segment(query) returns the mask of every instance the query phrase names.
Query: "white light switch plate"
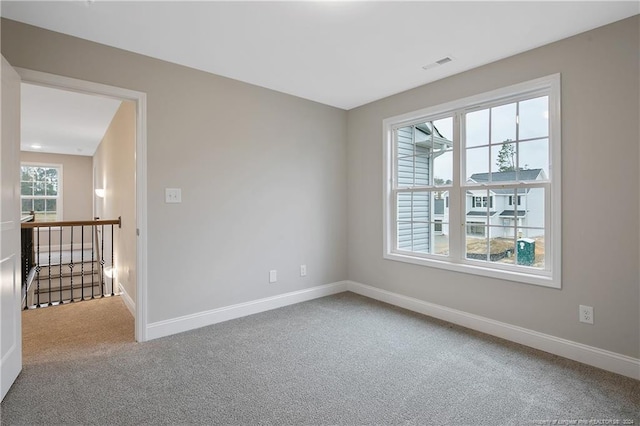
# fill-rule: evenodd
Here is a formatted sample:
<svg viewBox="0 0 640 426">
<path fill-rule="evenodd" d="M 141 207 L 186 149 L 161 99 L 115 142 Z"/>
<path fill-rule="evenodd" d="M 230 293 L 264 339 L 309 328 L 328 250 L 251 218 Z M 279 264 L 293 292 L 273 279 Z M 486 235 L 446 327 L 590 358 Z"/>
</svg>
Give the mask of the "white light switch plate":
<svg viewBox="0 0 640 426">
<path fill-rule="evenodd" d="M 165 188 L 165 203 L 181 203 L 181 189 L 179 188 Z"/>
</svg>

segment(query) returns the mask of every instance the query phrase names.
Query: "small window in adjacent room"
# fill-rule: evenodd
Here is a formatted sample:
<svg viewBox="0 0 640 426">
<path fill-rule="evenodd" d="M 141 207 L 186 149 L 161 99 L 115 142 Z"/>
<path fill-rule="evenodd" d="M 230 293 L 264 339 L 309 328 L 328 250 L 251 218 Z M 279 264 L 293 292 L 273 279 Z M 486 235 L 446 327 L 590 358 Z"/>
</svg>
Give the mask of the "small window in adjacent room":
<svg viewBox="0 0 640 426">
<path fill-rule="evenodd" d="M 560 75 L 554 75 L 384 120 L 385 142 L 384 152 L 385 160 L 384 257 L 389 259 L 521 282 L 559 288 L 561 273 L 560 254 L 561 242 L 560 177 Z"/>
<path fill-rule="evenodd" d="M 509 196 L 509 200 L 508 203 L 510 206 L 514 204 L 514 196 Z M 517 205 L 521 205 L 521 197 L 519 194 L 517 197 Z"/>
<path fill-rule="evenodd" d="M 21 211 L 22 215 L 28 215 L 31 211 L 35 212 L 35 221 L 57 221 L 62 220 L 62 165 L 36 164 L 23 163 L 21 166 L 21 177 L 20 181 L 21 191 Z"/>
<path fill-rule="evenodd" d="M 473 199 L 473 203 L 472 207 L 477 208 L 483 207 L 487 207 L 487 203 L 489 199 L 489 206 L 493 208 L 493 198 L 492 196 L 490 197 L 474 197 Z"/>
</svg>

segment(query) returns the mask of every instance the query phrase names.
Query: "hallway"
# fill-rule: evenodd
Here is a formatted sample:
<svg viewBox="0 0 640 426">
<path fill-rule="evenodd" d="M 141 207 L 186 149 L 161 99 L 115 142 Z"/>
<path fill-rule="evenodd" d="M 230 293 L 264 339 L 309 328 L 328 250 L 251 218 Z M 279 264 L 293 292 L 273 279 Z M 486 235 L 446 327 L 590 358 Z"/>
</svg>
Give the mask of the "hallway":
<svg viewBox="0 0 640 426">
<path fill-rule="evenodd" d="M 27 367 L 33 365 L 50 363 L 60 359 L 69 360 L 87 358 L 106 354 L 125 345 L 134 343 L 134 319 L 119 295 L 87 301 L 23 311 L 22 318 L 23 342 L 23 365 Z"/>
</svg>

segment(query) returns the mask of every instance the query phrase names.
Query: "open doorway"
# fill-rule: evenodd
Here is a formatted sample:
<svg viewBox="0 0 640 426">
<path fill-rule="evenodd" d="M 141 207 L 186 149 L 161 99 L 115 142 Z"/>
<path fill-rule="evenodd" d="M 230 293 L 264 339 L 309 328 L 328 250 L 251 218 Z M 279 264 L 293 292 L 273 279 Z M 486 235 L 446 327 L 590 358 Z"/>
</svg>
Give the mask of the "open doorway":
<svg viewBox="0 0 640 426">
<path fill-rule="evenodd" d="M 22 321 L 23 341 L 23 363 L 27 365 L 51 361 L 78 353 L 90 353 L 92 348 L 134 342 L 134 317 L 135 307 L 131 294 L 135 294 L 135 280 L 136 246 L 135 223 L 135 145 L 136 111 L 134 102 L 75 92 L 23 82 L 21 86 L 21 132 L 20 173 L 23 261 L 25 281 Z"/>
<path fill-rule="evenodd" d="M 86 228 L 90 236 L 75 236 L 75 240 L 80 239 L 79 250 L 90 258 L 97 245 L 100 281 L 97 289 L 77 289 L 70 288 L 71 300 L 78 299 L 78 291 L 86 294 L 79 300 L 87 300 L 87 293 L 105 291 L 107 296 L 118 295 L 125 312 L 130 311 L 133 326 L 129 333 L 138 341 L 146 340 L 145 302 L 146 290 L 146 239 L 143 234 L 146 229 L 146 99 L 143 93 L 18 68 L 25 91 L 43 90 L 63 92 L 72 97 L 84 97 L 103 102 L 103 109 L 112 111 L 103 134 L 94 147 L 79 146 L 74 136 L 67 137 L 65 141 L 77 143 L 65 148 L 76 152 L 58 152 L 47 146 L 47 141 L 28 140 L 23 138 L 21 162 L 44 165 L 65 163 L 71 158 L 83 157 L 84 175 L 71 174 L 71 165 L 61 164 L 61 193 L 65 195 L 60 204 L 62 220 L 83 221 L 78 212 L 83 209 L 86 219 L 110 220 L 117 224 L 111 227 L 93 226 Z M 76 109 L 80 122 L 76 124 L 76 134 L 87 133 L 86 109 Z M 81 184 L 85 199 L 80 201 L 69 193 L 72 188 Z M 79 268 L 86 258 L 79 262 L 73 259 L 73 254 L 71 267 Z M 111 302 L 101 302 L 109 298 L 100 293 L 101 309 Z M 34 157 L 46 155 L 50 157 L 44 161 L 35 161 Z M 84 305 L 69 301 L 60 307 Z M 82 209 L 70 208 L 75 202 L 81 203 Z M 50 202 L 48 207 L 55 207 L 56 215 L 58 206 Z M 95 245 L 88 251 L 88 245 Z M 104 318 L 112 316 L 105 313 Z"/>
</svg>

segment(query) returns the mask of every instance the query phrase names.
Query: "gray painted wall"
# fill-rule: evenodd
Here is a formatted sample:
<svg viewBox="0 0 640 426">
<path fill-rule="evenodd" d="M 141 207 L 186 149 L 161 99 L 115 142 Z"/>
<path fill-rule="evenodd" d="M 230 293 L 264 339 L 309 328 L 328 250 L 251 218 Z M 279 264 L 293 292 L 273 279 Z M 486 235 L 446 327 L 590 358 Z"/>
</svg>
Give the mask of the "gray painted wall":
<svg viewBox="0 0 640 426">
<path fill-rule="evenodd" d="M 149 320 L 153 322 L 347 278 L 413 297 L 627 355 L 640 357 L 639 211 L 640 175 L 638 83 L 639 19 L 635 17 L 421 87 L 346 112 L 246 84 L 9 21 L 2 23 L 2 54 L 16 66 L 138 90 L 148 93 L 149 287 Z M 557 290 L 389 261 L 382 258 L 382 119 L 392 116 L 558 72 L 562 73 L 563 155 L 563 289 Z M 578 323 L 578 303 L 595 306 L 595 326 Z M 163 188 L 182 187 L 183 204 L 165 205 Z M 267 285 L 267 270 L 279 269 L 279 284 Z M 305 279 L 297 277 L 299 263 L 307 263 L 310 275 Z"/>
<path fill-rule="evenodd" d="M 149 323 L 347 279 L 346 220 L 347 216 L 346 163 L 346 112 L 341 110 L 251 85 L 11 21 L 2 20 L 2 54 L 14 66 L 146 92 L 148 105 L 148 301 Z M 182 187 L 182 204 L 164 204 L 165 187 Z M 278 283 L 268 284 L 269 269 L 278 269 Z M 309 268 L 307 277 L 299 278 L 299 266 L 304 263 Z"/>
<path fill-rule="evenodd" d="M 639 227 L 639 64 L 639 20 L 637 16 L 632 18 L 426 85 L 361 107 L 348 112 L 349 258 L 349 276 L 352 280 L 434 303 L 634 357 L 640 356 L 640 291 L 638 261 Z M 562 74 L 563 238 L 563 288 L 558 290 L 430 268 L 383 259 L 382 119 L 559 72 Z M 578 304 L 594 306 L 595 325 L 587 325 L 578 322 Z"/>
</svg>

